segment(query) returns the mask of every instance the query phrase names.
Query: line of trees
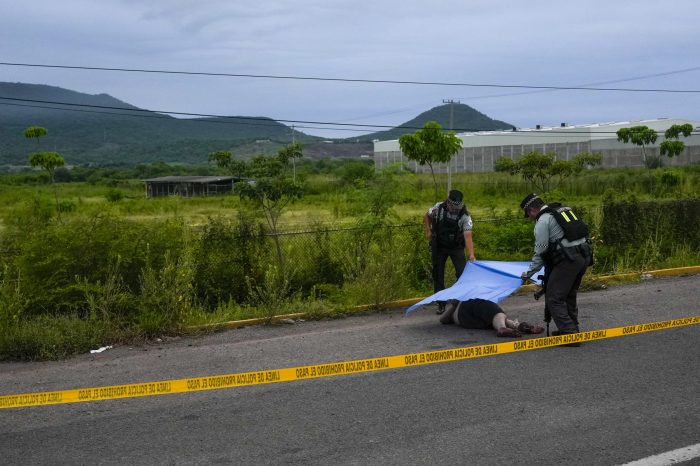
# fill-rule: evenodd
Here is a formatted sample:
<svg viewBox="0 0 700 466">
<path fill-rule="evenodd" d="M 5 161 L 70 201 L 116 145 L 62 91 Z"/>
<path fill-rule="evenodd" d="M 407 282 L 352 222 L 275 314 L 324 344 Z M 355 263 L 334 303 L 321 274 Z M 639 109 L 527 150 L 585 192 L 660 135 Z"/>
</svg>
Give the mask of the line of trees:
<svg viewBox="0 0 700 466">
<path fill-rule="evenodd" d="M 582 153 L 567 161 L 563 160 L 557 160 L 555 154 L 551 153 L 544 154 L 538 151 L 532 151 L 516 161 L 506 157 L 497 159 L 494 167 L 497 172 L 504 172 L 514 175 L 520 175 L 542 193 L 556 187 L 567 178 L 578 174 L 584 169 L 602 164 L 602 158 L 601 154 Z M 422 129 L 413 134 L 407 134 L 400 137 L 399 144 L 404 155 L 410 160 L 415 161 L 421 166 L 428 165 L 431 172 L 435 188 L 435 199 L 438 200 L 438 185 L 433 166 L 437 163 L 450 163 L 451 159 L 462 148 L 462 141 L 452 131 L 444 132 L 438 123 L 432 121 L 426 123 Z"/>
<path fill-rule="evenodd" d="M 599 166 L 602 162 L 602 154 L 585 152 L 579 154 L 570 160 L 557 160 L 556 154 L 533 151 L 516 160 L 505 157 L 497 159 L 494 167 L 495 171 L 508 173 L 512 175 L 519 175 L 542 193 L 556 188 L 566 179 L 579 174 L 584 169 Z M 431 121 L 413 134 L 402 135 L 399 139 L 400 148 L 406 157 L 422 166 L 429 165 L 435 188 L 435 198 L 438 199 L 438 185 L 433 166 L 438 163 L 450 163 L 451 159 L 462 148 L 462 141 L 451 131 L 445 132 L 437 122 Z M 652 161 L 647 158 L 646 147 L 656 142 L 658 136 L 656 131 L 645 126 L 635 126 L 628 128 L 623 128 L 617 131 L 617 140 L 626 143 L 631 143 L 641 147 L 643 162 L 649 168 L 660 165 L 660 161 Z M 664 133 L 665 140 L 660 144 L 660 153 L 670 158 L 681 154 L 686 145 L 679 137 L 689 137 L 693 130 L 692 124 L 671 125 Z"/>
<path fill-rule="evenodd" d="M 654 143 L 658 140 L 658 135 L 656 131 L 644 125 L 627 128 L 622 128 L 616 132 L 617 140 L 626 143 L 631 143 L 641 147 L 642 151 L 642 159 L 645 166 L 652 168 L 660 165 L 660 160 L 647 159 L 645 147 Z M 693 128 L 691 124 L 686 124 L 680 125 L 674 124 L 665 131 L 664 135 L 665 139 L 660 145 L 660 155 L 666 155 L 670 158 L 680 155 L 685 148 L 685 143 L 679 140 L 681 135 L 687 138 L 692 132 Z"/>
</svg>

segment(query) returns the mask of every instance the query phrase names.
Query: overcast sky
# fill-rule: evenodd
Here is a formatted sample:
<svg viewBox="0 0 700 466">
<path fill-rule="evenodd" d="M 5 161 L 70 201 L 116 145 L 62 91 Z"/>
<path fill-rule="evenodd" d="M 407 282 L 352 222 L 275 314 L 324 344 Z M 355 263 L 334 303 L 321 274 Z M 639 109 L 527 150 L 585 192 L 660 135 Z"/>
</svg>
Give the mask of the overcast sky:
<svg viewBox="0 0 700 466">
<path fill-rule="evenodd" d="M 1 0 L 0 23 L 0 62 L 13 63 L 299 77 L 470 84 L 577 87 L 588 86 L 643 89 L 700 90 L 700 2 L 693 0 L 490 1 L 474 0 L 296 0 L 35 0 L 28 2 Z M 489 116 L 522 127 L 635 120 L 668 117 L 700 120 L 700 93 L 544 91 L 511 88 L 377 83 L 74 70 L 0 65 L 0 81 L 46 84 L 91 94 L 105 93 L 136 106 L 150 110 L 218 115 L 262 116 L 285 120 L 396 126 L 450 98 L 467 104 Z M 307 128 L 300 130 L 325 137 L 351 137 L 362 132 Z M 383 128 L 368 128 L 366 134 Z"/>
</svg>

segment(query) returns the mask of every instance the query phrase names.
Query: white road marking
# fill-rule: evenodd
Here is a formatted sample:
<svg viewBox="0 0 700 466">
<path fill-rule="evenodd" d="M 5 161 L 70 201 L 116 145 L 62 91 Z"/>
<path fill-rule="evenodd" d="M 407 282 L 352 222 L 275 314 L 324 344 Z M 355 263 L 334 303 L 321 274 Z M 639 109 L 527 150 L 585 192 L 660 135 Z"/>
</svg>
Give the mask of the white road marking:
<svg viewBox="0 0 700 466">
<path fill-rule="evenodd" d="M 692 459 L 700 457 L 700 443 L 693 445 L 656 455 L 647 457 L 642 459 L 627 463 L 621 466 L 664 466 L 677 464 L 688 461 Z"/>
</svg>

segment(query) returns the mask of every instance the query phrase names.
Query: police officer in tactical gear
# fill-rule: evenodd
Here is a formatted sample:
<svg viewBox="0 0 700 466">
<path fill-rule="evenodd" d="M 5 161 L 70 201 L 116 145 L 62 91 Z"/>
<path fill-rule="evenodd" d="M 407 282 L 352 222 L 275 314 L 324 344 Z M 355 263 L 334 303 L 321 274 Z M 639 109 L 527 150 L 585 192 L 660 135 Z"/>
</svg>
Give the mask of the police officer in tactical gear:
<svg viewBox="0 0 700 466">
<path fill-rule="evenodd" d="M 551 334 L 556 335 L 571 334 L 580 332 L 578 317 L 577 292 L 587 267 L 592 264 L 592 251 L 588 237 L 588 228 L 584 222 L 579 219 L 571 209 L 560 204 L 547 204 L 534 192 L 524 198 L 520 205 L 526 217 L 535 221 L 534 232 L 535 239 L 534 254 L 528 270 L 522 274 L 523 281 L 528 279 L 544 266 L 546 279 L 545 304 L 545 312 L 550 314 L 558 329 Z M 565 346 L 580 346 L 580 343 L 572 343 Z"/>
<path fill-rule="evenodd" d="M 444 280 L 446 260 L 450 258 L 454 267 L 457 280 L 462 273 L 466 265 L 467 258 L 464 250 L 466 246 L 469 261 L 476 261 L 472 237 L 472 219 L 463 202 L 463 193 L 457 190 L 451 190 L 446 200 L 436 204 L 428 210 L 424 217 L 424 224 L 426 237 L 430 244 L 432 260 L 432 273 L 435 293 L 445 288 Z M 438 302 L 438 314 L 443 314 L 445 307 L 445 302 Z"/>
</svg>

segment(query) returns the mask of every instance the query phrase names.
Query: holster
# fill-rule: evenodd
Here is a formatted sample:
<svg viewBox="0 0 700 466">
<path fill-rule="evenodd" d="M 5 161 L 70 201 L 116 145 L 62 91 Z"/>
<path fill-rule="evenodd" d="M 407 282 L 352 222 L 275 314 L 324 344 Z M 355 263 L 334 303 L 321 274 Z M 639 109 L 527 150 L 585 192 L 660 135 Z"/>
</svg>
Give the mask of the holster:
<svg viewBox="0 0 700 466">
<path fill-rule="evenodd" d="M 578 246 L 580 254 L 585 258 L 588 259 L 587 264 L 588 266 L 592 266 L 594 264 L 593 253 L 593 248 L 591 243 L 589 239 L 587 239 L 586 242 Z"/>
<path fill-rule="evenodd" d="M 565 259 L 571 262 L 575 262 L 575 258 L 574 255 L 576 251 L 576 247 L 565 247 L 560 244 L 562 243 L 559 243 L 559 247 L 557 250 Z"/>
</svg>

